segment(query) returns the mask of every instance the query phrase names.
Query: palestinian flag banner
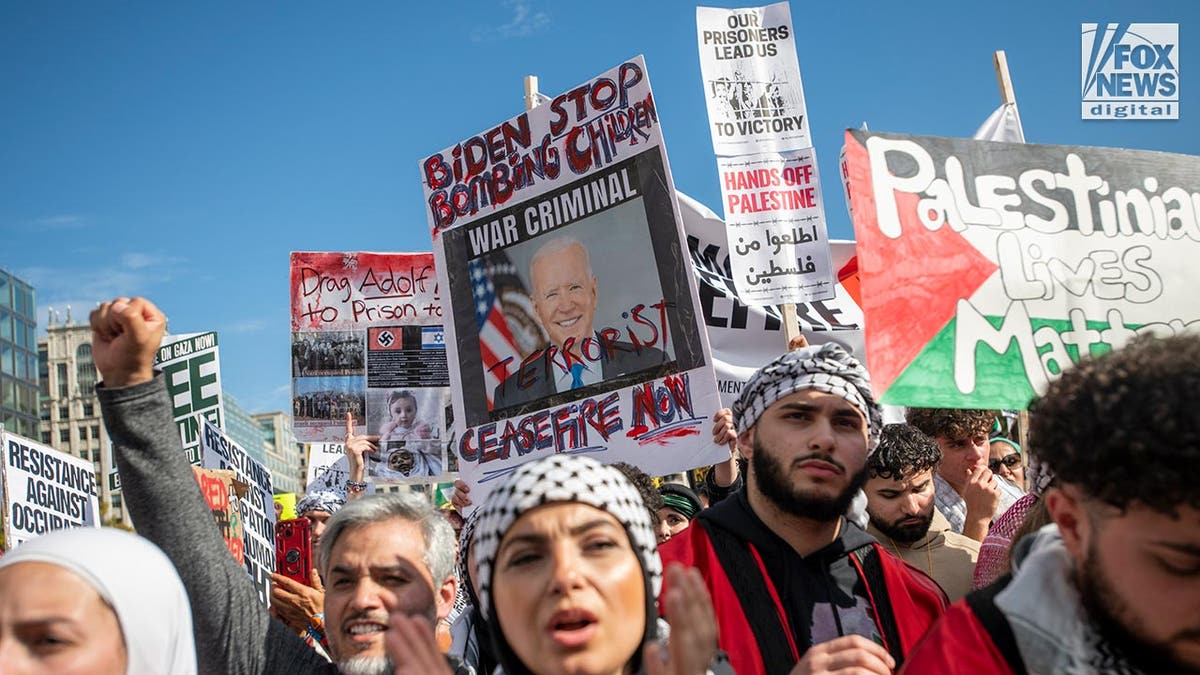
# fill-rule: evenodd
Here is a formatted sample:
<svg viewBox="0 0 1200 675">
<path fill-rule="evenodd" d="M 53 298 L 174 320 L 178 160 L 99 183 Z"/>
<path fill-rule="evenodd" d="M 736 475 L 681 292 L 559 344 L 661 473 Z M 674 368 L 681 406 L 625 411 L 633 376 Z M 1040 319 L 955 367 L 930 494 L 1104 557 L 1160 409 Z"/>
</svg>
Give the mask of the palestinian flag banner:
<svg viewBox="0 0 1200 675">
<path fill-rule="evenodd" d="M 860 269 L 867 358 L 876 395 L 883 403 L 912 406 L 1022 409 L 1053 380 L 1083 356 L 1104 354 L 1141 334 L 1168 335 L 1200 328 L 1200 157 L 1122 149 L 1016 144 L 847 130 L 847 166 Z"/>
</svg>

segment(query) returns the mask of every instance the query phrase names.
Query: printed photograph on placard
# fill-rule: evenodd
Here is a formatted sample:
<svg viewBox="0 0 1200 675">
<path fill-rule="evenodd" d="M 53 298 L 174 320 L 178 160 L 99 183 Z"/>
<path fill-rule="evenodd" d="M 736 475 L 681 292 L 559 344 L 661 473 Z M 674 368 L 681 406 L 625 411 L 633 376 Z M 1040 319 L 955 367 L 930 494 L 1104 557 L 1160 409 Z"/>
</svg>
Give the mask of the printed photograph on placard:
<svg viewBox="0 0 1200 675">
<path fill-rule="evenodd" d="M 366 409 L 364 376 L 341 376 L 337 377 L 307 377 L 294 379 L 293 413 L 294 425 L 297 429 L 317 430 L 322 436 L 321 441 L 344 441 L 345 431 L 344 420 L 348 412 L 361 421 L 364 417 Z M 338 421 L 342 423 L 341 427 L 336 426 Z"/>
<path fill-rule="evenodd" d="M 468 425 L 504 418 L 644 381 L 703 364 L 693 325 L 679 319 L 677 308 L 686 306 L 687 286 L 675 277 L 687 268 L 671 258 L 677 235 L 670 228 L 650 228 L 650 218 L 671 218 L 669 196 L 646 189 L 663 170 L 659 154 L 650 151 L 551 192 L 535 206 L 525 205 L 497 214 L 494 223 L 526 221 L 518 236 L 506 237 L 487 224 L 446 232 L 448 253 L 463 261 L 466 275 L 450 270 L 452 294 L 473 299 L 471 314 L 456 312 L 463 378 L 479 385 L 464 388 Z"/>
<path fill-rule="evenodd" d="M 445 470 L 445 444 L 440 438 L 427 440 L 414 440 L 381 442 L 378 454 L 368 458 L 368 473 L 377 482 L 427 482 L 431 478 L 441 475 Z"/>
<path fill-rule="evenodd" d="M 361 331 L 339 331 L 317 332 L 306 331 L 293 333 L 292 351 L 293 377 L 302 377 L 350 375 L 362 375 L 364 367 L 363 337 Z"/>
</svg>

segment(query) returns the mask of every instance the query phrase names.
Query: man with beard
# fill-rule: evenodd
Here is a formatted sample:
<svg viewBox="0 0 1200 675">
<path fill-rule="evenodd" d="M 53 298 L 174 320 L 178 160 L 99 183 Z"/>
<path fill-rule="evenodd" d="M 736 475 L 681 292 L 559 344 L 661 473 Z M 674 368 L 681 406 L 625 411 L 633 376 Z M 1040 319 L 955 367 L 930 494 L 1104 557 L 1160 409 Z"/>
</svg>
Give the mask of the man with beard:
<svg viewBox="0 0 1200 675">
<path fill-rule="evenodd" d="M 453 534 L 448 523 L 427 503 L 411 494 L 376 495 L 351 502 L 330 517 L 318 539 L 317 568 L 325 581 L 324 628 L 332 664 L 283 623 L 270 619 L 245 568 L 229 554 L 182 450 L 164 377 L 152 367 L 167 322 L 161 311 L 144 298 L 119 298 L 92 311 L 93 357 L 104 381 L 96 389 L 122 478 L 126 504 L 139 534 L 158 545 L 171 560 L 187 590 L 191 605 L 200 673 L 285 673 L 289 675 L 383 675 L 395 672 L 386 641 L 416 632 L 424 647 L 436 651 L 433 623 L 449 614 L 455 595 Z"/>
<path fill-rule="evenodd" d="M 890 555 L 865 532 L 842 516 L 866 479 L 866 461 L 878 438 L 882 413 L 872 397 L 866 369 L 840 347 L 833 343 L 791 351 L 758 370 L 747 382 L 732 410 L 739 448 L 749 461 L 745 488 L 700 514 L 690 527 L 659 548 L 665 564 L 675 560 L 699 569 L 711 594 L 719 624 L 720 643 L 738 674 L 797 672 L 826 672 L 859 666 L 864 672 L 891 673 L 944 609 L 946 598 L 934 582 Z"/>
<path fill-rule="evenodd" d="M 1195 481 L 1195 467 L 1200 466 L 1200 418 L 1195 407 L 1200 397 L 1200 335 L 1182 335 L 1164 339 L 1140 338 L 1119 351 L 1082 361 L 1050 386 L 1046 394 L 1031 405 L 1030 449 L 1056 475 L 1056 484 L 1042 496 L 1053 523 L 1015 543 L 1013 555 L 1014 574 L 952 606 L 906 665 L 914 673 L 1200 673 L 1200 492 Z"/>
<path fill-rule="evenodd" d="M 941 452 L 937 444 L 914 427 L 904 424 L 890 424 L 883 429 L 879 446 L 867 461 L 868 479 L 865 489 L 870 526 L 866 530 L 891 552 L 926 573 L 940 585 L 951 601 L 958 601 L 971 590 L 974 569 L 980 550 L 980 543 L 952 531 L 949 522 L 934 506 L 933 474 L 941 460 Z"/>
</svg>

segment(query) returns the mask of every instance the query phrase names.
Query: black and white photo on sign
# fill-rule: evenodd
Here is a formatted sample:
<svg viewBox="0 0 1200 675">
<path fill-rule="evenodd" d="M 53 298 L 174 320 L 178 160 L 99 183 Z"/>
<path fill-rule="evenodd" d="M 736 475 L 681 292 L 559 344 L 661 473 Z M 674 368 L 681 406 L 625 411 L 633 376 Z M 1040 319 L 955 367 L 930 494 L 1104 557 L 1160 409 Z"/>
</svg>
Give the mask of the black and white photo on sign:
<svg viewBox="0 0 1200 675">
<path fill-rule="evenodd" d="M 362 374 L 364 370 L 364 353 L 362 332 L 356 331 L 331 331 L 329 332 L 301 332 L 293 333 L 292 348 L 293 377 L 333 376 Z"/>
</svg>

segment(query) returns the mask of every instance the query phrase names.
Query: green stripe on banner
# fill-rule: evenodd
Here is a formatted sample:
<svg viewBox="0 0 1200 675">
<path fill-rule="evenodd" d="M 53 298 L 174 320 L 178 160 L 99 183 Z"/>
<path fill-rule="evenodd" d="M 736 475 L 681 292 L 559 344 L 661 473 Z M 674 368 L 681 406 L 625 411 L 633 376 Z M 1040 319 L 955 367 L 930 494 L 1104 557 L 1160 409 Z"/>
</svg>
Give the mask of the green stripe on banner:
<svg viewBox="0 0 1200 675">
<path fill-rule="evenodd" d="M 1010 341 L 1006 352 L 997 353 L 983 343 L 976 345 L 975 358 L 976 378 L 974 391 L 962 394 L 956 387 L 954 366 L 956 318 L 934 337 L 882 396 L 880 402 L 885 404 L 924 407 L 1005 409 L 1025 409 L 1034 396 L 1034 390 L 1025 371 L 1020 352 L 1015 340 Z M 1067 320 L 1030 318 L 1029 323 L 1033 333 L 1046 326 L 1059 336 L 1071 330 L 1071 322 Z M 1056 348 L 1048 343 L 1038 346 L 1040 359 L 1054 380 L 1061 372 L 1061 367 L 1051 354 Z M 1089 351 L 1096 357 L 1112 350 L 1108 344 L 1093 344 Z M 1098 331 L 1108 329 L 1110 325 L 1104 321 L 1086 321 L 1087 329 Z M 1073 362 L 1079 359 L 1079 348 L 1065 343 L 1063 348 Z M 1002 326 L 1002 317 L 986 316 L 987 321 L 995 328 Z M 1140 324 L 1125 324 L 1128 329 L 1136 330 Z"/>
</svg>

